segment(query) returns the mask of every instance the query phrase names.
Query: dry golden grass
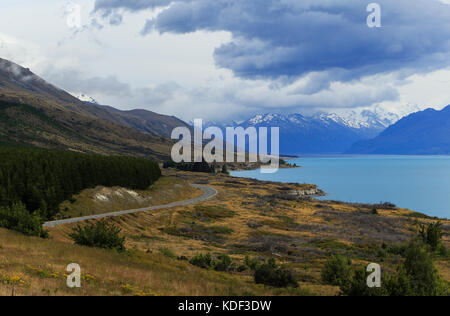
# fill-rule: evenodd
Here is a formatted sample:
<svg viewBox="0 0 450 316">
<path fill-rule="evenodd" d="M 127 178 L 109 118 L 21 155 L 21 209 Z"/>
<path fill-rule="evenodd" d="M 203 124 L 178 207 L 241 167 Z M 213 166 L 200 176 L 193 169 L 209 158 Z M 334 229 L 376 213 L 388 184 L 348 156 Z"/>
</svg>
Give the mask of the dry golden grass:
<svg viewBox="0 0 450 316">
<path fill-rule="evenodd" d="M 117 187 L 108 188 L 104 187 L 99 187 L 92 189 L 88 189 L 75 196 L 73 201 L 66 201 L 61 204 L 59 218 L 68 218 L 107 213 L 111 212 L 134 209 L 167 204 L 178 201 L 190 199 L 199 196 L 203 193 L 201 190 L 191 187 L 186 180 L 179 179 L 172 177 L 162 177 L 147 190 L 133 190 Z"/>
<path fill-rule="evenodd" d="M 28 238 L 6 231 L 0 231 L 0 259 L 0 275 L 23 277 L 27 285 L 19 286 L 19 294 L 48 295 L 58 289 L 57 294 L 106 295 L 143 294 L 174 295 L 294 295 L 305 294 L 305 290 L 318 295 L 337 295 L 339 290 L 335 287 L 323 285 L 320 276 L 324 262 L 331 253 L 342 252 L 351 256 L 356 264 L 364 264 L 378 259 L 375 253 L 383 242 L 390 245 L 404 243 L 417 233 L 416 218 L 407 217 L 413 212 L 406 210 L 378 210 L 379 215 L 372 214 L 372 209 L 367 206 L 315 200 L 295 200 L 283 199 L 283 192 L 309 190 L 315 186 L 263 182 L 247 179 L 237 179 L 227 176 L 165 171 L 165 176 L 156 192 L 162 192 L 182 183 L 203 183 L 215 188 L 220 192 L 215 198 L 195 205 L 146 212 L 106 219 L 108 222 L 122 228 L 122 233 L 126 238 L 126 247 L 131 251 L 127 254 L 116 254 L 111 252 L 74 246 L 68 235 L 76 225 L 64 225 L 49 229 L 53 241 Z M 256 258 L 273 257 L 284 266 L 296 270 L 301 286 L 300 290 L 281 290 L 254 285 L 250 271 L 228 274 L 197 269 L 184 261 L 169 258 L 160 253 L 163 248 L 168 249 L 178 257 L 183 256 L 190 258 L 198 253 L 229 254 L 237 267 L 241 265 L 248 254 Z M 86 273 L 93 277 L 80 291 L 67 290 L 64 285 L 64 278 L 41 278 L 32 270 L 27 270 L 26 265 L 45 270 L 46 274 L 63 273 L 66 265 L 71 262 L 80 263 Z M 212 230 L 216 225 L 233 230 L 230 234 L 221 235 L 219 239 L 211 241 L 211 235 L 190 237 L 188 228 L 186 234 L 167 234 L 181 228 L 200 227 Z M 437 266 L 446 280 L 450 281 L 449 260 L 438 260 Z M 198 206 L 206 213 L 214 214 L 218 209 L 229 215 L 217 218 L 199 215 Z M 382 266 L 389 270 L 398 262 L 398 258 L 383 258 Z M 184 199 L 197 192 L 186 192 L 180 189 L 177 199 Z M 443 240 L 448 247 L 450 242 L 447 230 Z M 424 222 L 431 221 L 426 219 L 418 219 Z M 444 221 L 448 228 L 449 221 Z"/>
<path fill-rule="evenodd" d="M 255 285 L 250 278 L 199 269 L 187 263 L 171 259 L 159 254 L 147 254 L 142 252 L 132 251 L 124 254 L 120 254 L 109 251 L 72 245 L 56 240 L 45 240 L 27 237 L 0 228 L 1 247 L 0 252 L 0 295 L 11 295 L 13 286 L 11 280 L 21 280 L 15 284 L 15 295 L 188 295 L 282 295 L 290 292 Z M 79 263 L 82 269 L 82 287 L 78 289 L 69 289 L 66 285 L 66 266 L 71 263 Z"/>
</svg>

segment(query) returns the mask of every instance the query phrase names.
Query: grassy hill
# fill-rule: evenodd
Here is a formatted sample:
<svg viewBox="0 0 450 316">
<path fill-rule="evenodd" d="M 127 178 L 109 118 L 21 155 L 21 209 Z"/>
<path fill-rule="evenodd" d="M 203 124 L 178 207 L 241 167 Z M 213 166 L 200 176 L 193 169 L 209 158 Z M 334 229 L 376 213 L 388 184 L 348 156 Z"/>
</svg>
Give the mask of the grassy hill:
<svg viewBox="0 0 450 316">
<path fill-rule="evenodd" d="M 178 295 L 190 296 L 195 295 L 264 295 L 287 294 L 288 291 L 279 290 L 253 284 L 249 278 L 244 278 L 223 273 L 203 270 L 193 266 L 188 263 L 174 260 L 158 253 L 154 254 L 132 251 L 125 254 L 120 254 L 99 249 L 82 247 L 55 240 L 44 240 L 37 238 L 26 237 L 0 228 L 0 296 L 11 296 L 14 287 L 14 294 L 19 296 L 24 295 L 81 295 L 86 296 L 109 295 L 128 295 L 145 296 Z M 66 285 L 67 274 L 65 270 L 67 265 L 73 262 L 80 264 L 83 272 L 82 285 L 81 289 L 69 289 Z"/>
<path fill-rule="evenodd" d="M 312 200 L 308 198 L 292 198 L 291 192 L 310 190 L 316 186 L 264 182 L 247 179 L 236 179 L 228 176 L 166 171 L 158 190 L 176 190 L 177 185 L 196 181 L 215 188 L 220 192 L 214 199 L 197 204 L 110 218 L 106 222 L 122 229 L 121 235 L 125 237 L 127 252 L 119 254 L 111 251 L 75 246 L 69 235 L 76 225 L 71 224 L 50 228 L 50 240 L 31 238 L 0 229 L 0 277 L 4 280 L 22 280 L 16 287 L 17 295 L 41 294 L 80 295 L 280 295 L 336 295 L 340 290 L 336 287 L 325 284 L 321 279 L 321 272 L 329 255 L 338 253 L 350 257 L 355 265 L 364 266 L 371 262 L 379 262 L 385 272 L 393 272 L 402 259 L 398 252 L 402 245 L 417 234 L 416 220 L 427 223 L 434 219 L 389 205 L 350 204 L 341 202 Z M 275 258 L 280 265 L 295 272 L 300 288 L 278 288 L 255 284 L 250 268 L 241 269 L 247 255 L 261 263 L 262 258 Z M 68 213 L 88 207 L 93 210 L 107 207 L 111 203 L 118 207 L 117 195 L 109 191 L 108 196 L 115 196 L 113 200 L 91 198 L 106 192 L 102 189 L 81 192 L 73 202 L 68 201 L 63 204 Z M 228 254 L 233 262 L 230 272 L 220 272 L 198 268 L 187 261 L 199 254 L 211 253 L 213 258 Z M 73 262 L 79 263 L 83 270 L 83 287 L 78 290 L 70 290 L 65 285 L 65 266 Z M 450 282 L 450 258 L 438 258 L 434 261 L 442 276 Z M 444 221 L 444 243 L 448 248 L 450 221 Z M 186 191 L 176 199 L 189 198 L 198 193 Z M 11 286 L 0 285 L 0 291 L 10 295 Z M 128 203 L 135 203 L 126 197 Z"/>
<path fill-rule="evenodd" d="M 170 140 L 145 134 L 107 122 L 80 115 L 74 112 L 50 107 L 40 107 L 8 101 L 0 101 L 0 144 L 14 144 L 27 145 L 51 149 L 70 150 L 88 153 L 128 155 L 164 160 L 168 157 L 172 144 Z"/>
<path fill-rule="evenodd" d="M 134 129 L 119 119 L 112 119 L 110 113 L 105 109 L 81 101 L 64 91 L 53 86 L 34 74 L 30 70 L 0 58 L 0 144 L 22 144 L 52 149 L 59 149 L 79 151 L 89 153 L 130 155 L 161 160 L 169 158 L 172 141 L 161 136 L 162 132 L 157 128 L 152 134 L 150 126 L 145 132 Z M 155 118 L 162 121 L 161 117 Z M 168 123 L 166 129 L 170 129 Z"/>
<path fill-rule="evenodd" d="M 119 125 L 133 129 L 143 133 L 146 133 L 155 136 L 161 136 L 166 138 L 170 138 L 173 129 L 177 127 L 186 127 L 190 129 L 193 128 L 183 121 L 173 116 L 162 115 L 151 111 L 143 110 L 138 110 L 122 111 L 109 106 L 90 104 L 88 108 L 89 112 L 98 118 Z"/>
</svg>

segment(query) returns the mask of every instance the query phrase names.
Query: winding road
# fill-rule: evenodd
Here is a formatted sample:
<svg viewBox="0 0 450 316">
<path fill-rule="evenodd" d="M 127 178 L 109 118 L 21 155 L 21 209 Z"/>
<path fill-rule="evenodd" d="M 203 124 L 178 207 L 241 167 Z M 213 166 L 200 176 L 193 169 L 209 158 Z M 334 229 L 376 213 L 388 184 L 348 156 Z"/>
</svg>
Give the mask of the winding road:
<svg viewBox="0 0 450 316">
<path fill-rule="evenodd" d="M 54 227 L 60 225 L 80 222 L 93 219 L 98 219 L 118 216 L 137 213 L 155 210 L 162 209 L 171 208 L 181 206 L 189 205 L 207 200 L 217 195 L 217 190 L 213 188 L 207 186 L 196 184 L 190 184 L 190 186 L 194 188 L 200 189 L 205 193 L 198 197 L 183 201 L 175 202 L 168 204 L 163 205 L 131 210 L 121 211 L 109 213 L 94 215 L 87 216 L 53 221 L 44 223 L 42 227 Z"/>
</svg>

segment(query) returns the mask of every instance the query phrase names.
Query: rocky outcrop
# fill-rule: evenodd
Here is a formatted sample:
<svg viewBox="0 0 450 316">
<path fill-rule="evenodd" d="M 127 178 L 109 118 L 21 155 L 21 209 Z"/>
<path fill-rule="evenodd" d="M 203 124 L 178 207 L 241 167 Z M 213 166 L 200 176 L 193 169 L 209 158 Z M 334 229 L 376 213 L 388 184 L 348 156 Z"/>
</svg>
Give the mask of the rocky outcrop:
<svg viewBox="0 0 450 316">
<path fill-rule="evenodd" d="M 326 194 L 321 190 L 317 188 L 313 189 L 301 190 L 292 190 L 285 193 L 293 197 L 303 198 L 308 197 L 313 197 L 322 196 Z"/>
<path fill-rule="evenodd" d="M 321 190 L 317 188 L 308 188 L 310 189 L 291 190 L 287 190 L 276 194 L 272 197 L 283 200 L 291 200 L 289 201 L 298 200 L 308 200 L 314 197 L 323 196 L 326 194 Z"/>
</svg>

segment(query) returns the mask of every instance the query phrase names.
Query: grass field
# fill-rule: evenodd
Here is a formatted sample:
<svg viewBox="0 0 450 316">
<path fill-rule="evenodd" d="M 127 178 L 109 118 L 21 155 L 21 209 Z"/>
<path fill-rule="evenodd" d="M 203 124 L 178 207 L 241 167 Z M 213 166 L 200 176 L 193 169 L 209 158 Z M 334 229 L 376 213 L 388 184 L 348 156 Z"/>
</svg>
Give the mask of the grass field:
<svg viewBox="0 0 450 316">
<path fill-rule="evenodd" d="M 394 208 L 385 209 L 379 208 L 375 214 L 371 205 L 353 204 L 292 197 L 292 192 L 314 190 L 316 186 L 308 185 L 272 183 L 246 179 L 237 179 L 227 176 L 165 171 L 165 176 L 149 192 L 135 192 L 153 203 L 166 203 L 174 199 L 187 199 L 199 193 L 188 189 L 187 183 L 198 183 L 214 187 L 219 193 L 216 197 L 200 204 L 109 218 L 108 223 L 121 227 L 128 251 L 122 254 L 104 250 L 75 246 L 68 236 L 75 225 L 64 225 L 49 229 L 51 239 L 45 240 L 27 237 L 0 229 L 0 294 L 10 295 L 14 282 L 16 295 L 239 295 L 336 295 L 340 291 L 336 287 L 324 285 L 320 277 L 324 262 L 331 254 L 340 253 L 350 256 L 355 264 L 380 263 L 385 271 L 393 270 L 401 259 L 398 255 L 382 253 L 381 244 L 396 245 L 403 244 L 417 234 L 416 221 L 431 222 L 426 218 L 411 217 L 412 211 Z M 257 259 L 274 258 L 284 267 L 295 270 L 300 288 L 279 289 L 254 284 L 251 270 L 238 271 L 237 267 L 242 266 L 247 255 Z M 110 189 L 99 188 L 79 194 L 75 201 L 64 202 L 74 215 L 85 212 L 109 210 L 111 202 L 115 208 L 127 208 L 137 202 L 132 199 L 116 199 L 119 188 Z M 200 253 L 211 253 L 213 257 L 228 253 L 233 260 L 233 272 L 227 273 L 199 269 L 185 261 Z M 65 285 L 65 267 L 71 262 L 80 263 L 84 277 L 82 289 L 69 290 Z M 435 264 L 446 280 L 450 281 L 450 260 L 440 258 Z M 93 198 L 99 194 L 107 196 L 106 192 L 116 197 L 110 201 L 103 201 L 103 208 L 97 208 L 100 202 Z M 450 221 L 443 221 L 445 245 L 450 246 Z"/>
<path fill-rule="evenodd" d="M 124 254 L 120 254 L 109 251 L 72 245 L 56 240 L 44 240 L 36 238 L 25 237 L 20 234 L 0 229 L 0 295 L 11 295 L 14 286 L 15 295 L 159 295 L 269 295 L 306 294 L 300 290 L 278 290 L 255 285 L 250 278 L 211 271 L 202 270 L 187 263 L 171 259 L 159 253 L 152 254 L 136 251 L 130 251 Z M 82 287 L 78 289 L 69 289 L 66 285 L 66 266 L 72 262 L 80 264 L 82 271 Z"/>
</svg>

